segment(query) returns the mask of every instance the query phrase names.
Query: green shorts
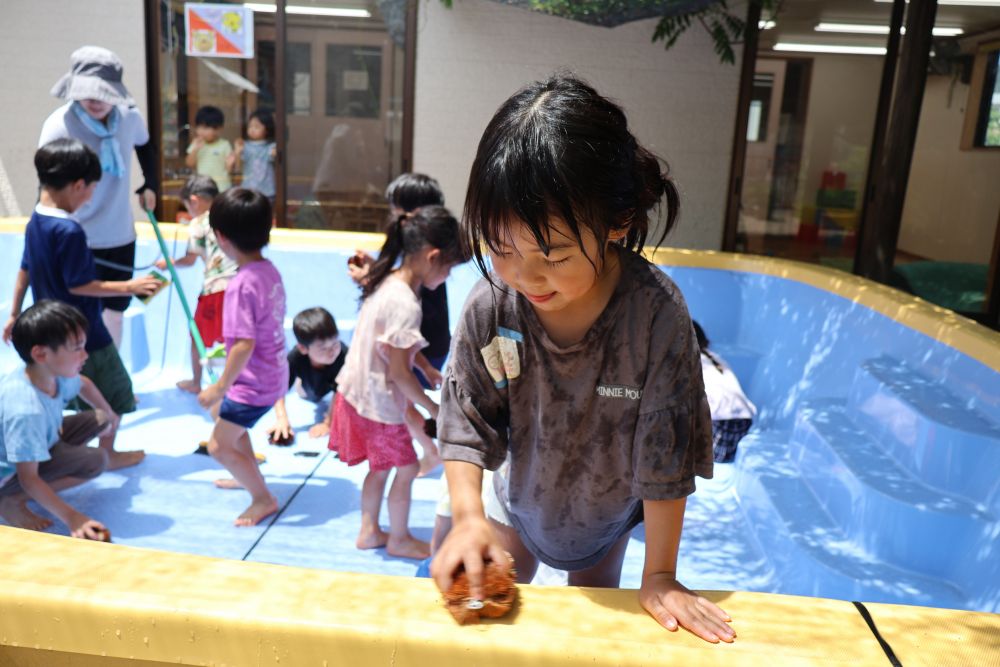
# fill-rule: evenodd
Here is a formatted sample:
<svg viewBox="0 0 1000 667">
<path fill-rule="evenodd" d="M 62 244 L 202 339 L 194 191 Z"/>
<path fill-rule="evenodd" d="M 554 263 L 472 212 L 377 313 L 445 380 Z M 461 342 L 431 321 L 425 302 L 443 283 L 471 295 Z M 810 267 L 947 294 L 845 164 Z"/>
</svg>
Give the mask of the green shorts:
<svg viewBox="0 0 1000 667">
<path fill-rule="evenodd" d="M 136 407 L 131 378 L 126 370 L 115 345 L 111 343 L 105 347 L 90 353 L 80 373 L 91 380 L 107 401 L 114 412 L 119 415 L 134 412 Z M 83 410 L 91 407 L 78 397 L 70 405 L 71 409 Z"/>
</svg>

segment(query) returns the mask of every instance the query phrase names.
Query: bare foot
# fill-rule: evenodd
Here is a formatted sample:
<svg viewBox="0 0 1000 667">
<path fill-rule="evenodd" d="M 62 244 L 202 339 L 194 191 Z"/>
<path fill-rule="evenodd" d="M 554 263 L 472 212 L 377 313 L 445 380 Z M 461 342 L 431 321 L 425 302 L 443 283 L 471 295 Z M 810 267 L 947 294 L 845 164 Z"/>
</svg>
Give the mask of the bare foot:
<svg viewBox="0 0 1000 667">
<path fill-rule="evenodd" d="M 310 438 L 317 438 L 329 436 L 329 426 L 327 422 L 322 422 L 309 427 L 308 434 Z"/>
<path fill-rule="evenodd" d="M 374 531 L 367 531 L 363 530 L 359 535 L 356 541 L 356 547 L 359 549 L 373 549 L 385 547 L 388 541 L 389 535 L 377 527 Z"/>
<path fill-rule="evenodd" d="M 109 452 L 109 459 L 108 470 L 115 470 L 135 465 L 141 462 L 145 456 L 144 450 L 133 450 L 131 451 L 113 451 Z"/>
<path fill-rule="evenodd" d="M 436 452 L 427 454 L 420 461 L 419 471 L 417 477 L 424 477 L 431 473 L 444 462 Z"/>
<path fill-rule="evenodd" d="M 387 553 L 392 556 L 421 560 L 430 557 L 430 547 L 429 543 L 419 540 L 407 534 L 407 537 L 399 539 L 390 538 L 386 546 Z"/>
<path fill-rule="evenodd" d="M 45 530 L 52 525 L 52 521 L 37 515 L 27 508 L 26 500 L 9 497 L 0 498 L 0 518 L 13 527 L 39 531 Z"/>
<path fill-rule="evenodd" d="M 192 379 L 183 380 L 176 383 L 177 389 L 197 395 L 201 390 L 201 386 L 200 382 L 197 382 Z"/>
<path fill-rule="evenodd" d="M 214 484 L 217 488 L 224 489 L 244 489 L 243 485 L 236 480 L 231 478 L 223 478 L 215 480 Z"/>
<path fill-rule="evenodd" d="M 279 506 L 277 500 L 273 495 L 269 495 L 268 497 L 260 501 L 254 500 L 248 508 L 235 520 L 234 525 L 241 527 L 247 527 L 256 525 L 261 521 L 277 511 Z"/>
</svg>

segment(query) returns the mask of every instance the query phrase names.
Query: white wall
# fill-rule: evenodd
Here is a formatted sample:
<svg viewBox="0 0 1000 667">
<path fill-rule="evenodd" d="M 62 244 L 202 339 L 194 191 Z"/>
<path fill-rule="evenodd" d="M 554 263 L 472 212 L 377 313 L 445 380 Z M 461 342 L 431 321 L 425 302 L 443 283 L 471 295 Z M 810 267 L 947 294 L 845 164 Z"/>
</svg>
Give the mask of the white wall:
<svg viewBox="0 0 1000 667">
<path fill-rule="evenodd" d="M 953 89 L 951 77 L 930 75 L 927 80 L 908 186 L 898 247 L 902 250 L 934 260 L 982 263 L 989 263 L 1000 213 L 1000 150 L 960 150 L 960 139 L 968 100 L 969 86 L 956 82 Z"/>
<path fill-rule="evenodd" d="M 50 89 L 69 68 L 69 56 L 75 49 L 86 44 L 103 46 L 117 53 L 124 63 L 124 81 L 142 113 L 146 114 L 146 78 L 142 3 L 137 0 L 102 0 L 98 2 L 74 0 L 1 0 L 0 10 L 0 99 L 5 100 L 0 106 L 0 215 L 29 215 L 36 200 L 37 184 L 32 161 L 42 124 L 52 110 L 64 103 L 49 94 Z M 141 182 L 140 172 L 133 158 L 133 182 L 137 188 Z"/>
<path fill-rule="evenodd" d="M 866 175 L 873 132 L 883 64 L 882 57 L 846 55 L 816 55 L 813 61 L 800 174 L 798 204 L 814 206 L 823 171 L 834 165 L 847 175 L 847 188 L 859 191 L 855 209 L 861 209 L 861 193 Z"/>
<path fill-rule="evenodd" d="M 439 178 L 450 207 L 459 211 L 464 200 L 468 174 L 481 133 L 499 105 L 522 86 L 564 67 L 572 70 L 624 107 L 639 141 L 667 160 L 682 192 L 682 216 L 667 245 L 718 250 L 721 243 L 740 72 L 739 65 L 721 65 L 705 32 L 695 25 L 670 51 L 650 42 L 656 20 L 638 21 L 610 30 L 519 9 L 488 0 L 456 0 L 451 10 L 435 0 L 420 3 L 417 42 L 414 168 Z"/>
</svg>

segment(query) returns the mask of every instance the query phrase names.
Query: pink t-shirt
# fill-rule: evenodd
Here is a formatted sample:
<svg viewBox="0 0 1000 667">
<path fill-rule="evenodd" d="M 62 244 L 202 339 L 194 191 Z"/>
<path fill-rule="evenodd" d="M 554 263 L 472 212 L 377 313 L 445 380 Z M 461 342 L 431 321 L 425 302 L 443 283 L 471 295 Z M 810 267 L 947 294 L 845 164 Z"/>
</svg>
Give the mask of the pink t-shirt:
<svg viewBox="0 0 1000 667">
<path fill-rule="evenodd" d="M 223 335 L 228 353 L 237 339 L 254 339 L 255 345 L 251 358 L 225 396 L 231 400 L 254 406 L 272 405 L 287 392 L 289 371 L 286 356 L 283 324 L 286 310 L 286 298 L 280 274 L 270 261 L 262 260 L 242 266 L 228 284 L 225 291 L 223 319 Z"/>
<path fill-rule="evenodd" d="M 402 392 L 388 377 L 389 361 L 389 348 L 409 350 L 411 363 L 417 352 L 428 345 L 420 332 L 422 314 L 420 301 L 408 284 L 390 274 L 375 292 L 363 302 L 344 366 L 337 378 L 338 393 L 348 401 L 362 417 L 385 424 L 403 424 L 406 400 Z"/>
</svg>

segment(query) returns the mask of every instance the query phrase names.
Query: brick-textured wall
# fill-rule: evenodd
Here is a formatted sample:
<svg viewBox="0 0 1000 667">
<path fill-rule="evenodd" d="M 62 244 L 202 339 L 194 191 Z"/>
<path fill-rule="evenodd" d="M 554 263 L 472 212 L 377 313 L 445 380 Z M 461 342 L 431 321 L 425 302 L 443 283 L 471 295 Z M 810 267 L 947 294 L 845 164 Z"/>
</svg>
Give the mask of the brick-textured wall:
<svg viewBox="0 0 1000 667">
<path fill-rule="evenodd" d="M 507 6 L 488 0 L 455 0 L 452 10 L 443 7 L 439 0 L 425 0 L 420 3 L 417 44 L 414 167 L 440 179 L 449 205 L 457 211 L 462 207 L 470 167 L 482 131 L 499 104 L 523 85 L 565 67 L 588 79 L 600 92 L 617 100 L 625 108 L 638 139 L 667 160 L 681 190 L 683 211 L 679 225 L 668 239 L 667 245 L 717 250 L 721 242 L 740 67 L 720 63 L 705 32 L 696 26 L 669 51 L 651 41 L 655 20 L 638 21 L 608 30 Z"/>
<path fill-rule="evenodd" d="M 0 105 L 0 215 L 29 215 L 36 200 L 37 184 L 32 160 L 43 121 L 63 102 L 49 95 L 50 88 L 69 68 L 69 56 L 76 48 L 88 44 L 103 46 L 117 53 L 125 65 L 124 81 L 142 113 L 146 115 L 146 71 L 144 50 L 143 9 L 140 0 L 106 0 L 82 2 L 78 0 L 3 0 L 0 4 L 0 97 L 5 102 Z M 140 173 L 133 158 L 133 182 L 137 188 L 141 182 Z"/>
</svg>

